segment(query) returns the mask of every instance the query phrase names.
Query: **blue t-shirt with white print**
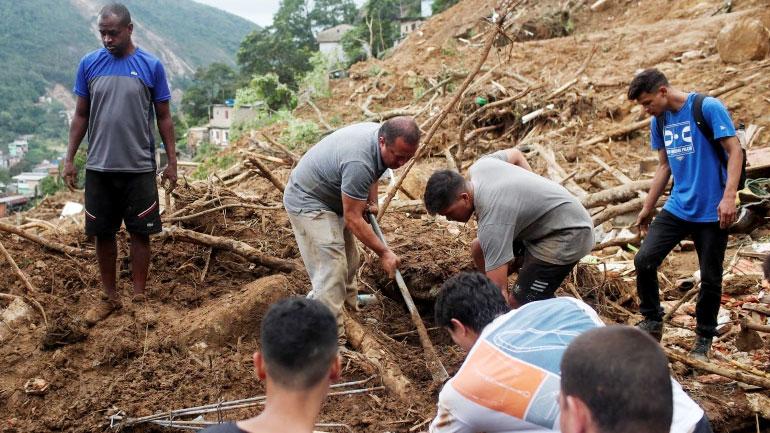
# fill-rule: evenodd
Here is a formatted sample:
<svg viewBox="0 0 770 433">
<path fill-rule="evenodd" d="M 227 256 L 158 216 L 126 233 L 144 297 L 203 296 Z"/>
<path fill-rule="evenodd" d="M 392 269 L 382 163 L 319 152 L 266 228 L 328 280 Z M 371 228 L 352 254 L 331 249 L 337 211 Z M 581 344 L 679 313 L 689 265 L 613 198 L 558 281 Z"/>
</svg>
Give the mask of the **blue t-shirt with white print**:
<svg viewBox="0 0 770 433">
<path fill-rule="evenodd" d="M 657 119 L 653 117 L 651 125 L 651 139 L 652 149 L 657 151 L 665 147 L 674 182 L 674 186 L 670 197 L 664 206 L 665 210 L 684 220 L 692 222 L 718 222 L 717 208 L 722 198 L 727 177 L 726 167 L 722 164 L 715 148 L 696 125 L 692 109 L 696 94 L 690 92 L 684 106 L 677 112 L 668 111 L 664 113 L 665 123 L 663 138 L 658 134 Z M 717 98 L 707 97 L 703 101 L 702 110 L 704 119 L 713 131 L 715 140 L 735 135 L 735 130 L 728 111 Z M 724 152 L 720 145 L 719 152 Z"/>
<path fill-rule="evenodd" d="M 154 126 L 155 120 L 154 103 L 168 101 L 171 97 L 164 68 L 159 59 L 137 47 L 133 53 L 117 58 L 104 48 L 92 52 L 83 57 L 79 64 L 73 91 L 79 96 L 89 100 L 88 148 L 86 169 L 105 172 L 128 172 L 137 173 L 155 171 L 155 159 Z"/>
</svg>

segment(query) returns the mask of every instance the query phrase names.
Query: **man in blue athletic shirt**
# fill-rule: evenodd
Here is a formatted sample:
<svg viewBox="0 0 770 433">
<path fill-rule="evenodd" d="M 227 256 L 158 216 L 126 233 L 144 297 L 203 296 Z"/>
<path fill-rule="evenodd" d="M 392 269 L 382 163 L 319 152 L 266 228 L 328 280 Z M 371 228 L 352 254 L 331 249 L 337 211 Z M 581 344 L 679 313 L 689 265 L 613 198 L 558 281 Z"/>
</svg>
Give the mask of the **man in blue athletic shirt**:
<svg viewBox="0 0 770 433">
<path fill-rule="evenodd" d="M 164 69 L 158 59 L 134 45 L 131 39 L 133 26 L 129 12 L 123 4 L 112 3 L 106 6 L 99 12 L 98 27 L 104 48 L 87 54 L 80 62 L 73 91 L 77 96 L 76 112 L 71 125 L 63 175 L 67 186 L 74 188 L 77 173 L 73 161 L 83 137 L 88 133 L 88 145 L 85 186 L 86 235 L 96 236 L 96 250 L 104 297 L 85 314 L 85 321 L 91 326 L 122 306 L 116 287 L 116 269 L 117 247 L 115 235 L 123 221 L 130 236 L 134 303 L 140 305 L 143 300 L 150 258 L 150 235 L 161 231 L 157 188 L 153 121 L 157 118 L 158 130 L 167 150 L 168 164 L 162 175 L 162 182 L 168 182 L 167 191 L 173 190 L 177 179 L 174 130 L 169 107 L 170 94 Z"/>
<path fill-rule="evenodd" d="M 663 310 L 660 305 L 657 270 L 665 257 L 681 239 L 689 235 L 694 241 L 700 264 L 701 284 L 696 306 L 697 334 L 690 355 L 706 360 L 713 338 L 716 334 L 717 316 L 720 305 L 723 261 L 728 237 L 727 229 L 736 220 L 736 197 L 742 166 L 742 150 L 728 112 L 718 99 L 707 97 L 702 100 L 702 117 L 706 126 L 697 126 L 697 94 L 683 92 L 672 87 L 663 73 L 656 69 L 647 69 L 637 75 L 630 84 L 628 98 L 637 102 L 652 116 L 651 131 L 652 149 L 658 152 L 659 164 L 643 208 L 638 216 L 637 225 L 646 237 L 635 259 L 638 293 L 641 301 L 640 310 L 644 318 L 637 326 L 660 340 L 663 330 Z M 674 183 L 669 200 L 651 223 L 656 203 L 672 175 Z M 703 131 L 711 129 L 713 137 L 706 137 Z M 665 125 L 657 125 L 661 119 Z"/>
</svg>

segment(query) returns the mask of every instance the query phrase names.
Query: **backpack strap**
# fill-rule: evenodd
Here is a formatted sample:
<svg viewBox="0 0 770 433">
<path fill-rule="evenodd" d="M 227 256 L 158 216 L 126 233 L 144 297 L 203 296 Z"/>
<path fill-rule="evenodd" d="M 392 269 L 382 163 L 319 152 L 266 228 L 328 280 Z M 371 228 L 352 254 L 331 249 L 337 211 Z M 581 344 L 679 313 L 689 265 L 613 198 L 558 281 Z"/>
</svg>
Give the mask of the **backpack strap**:
<svg viewBox="0 0 770 433">
<path fill-rule="evenodd" d="M 699 93 L 697 93 L 694 100 L 692 112 L 696 125 L 701 132 L 712 145 L 722 165 L 727 166 L 727 157 L 722 147 L 718 141 L 714 139 L 713 131 L 711 127 L 705 119 L 702 108 L 706 95 Z"/>
</svg>

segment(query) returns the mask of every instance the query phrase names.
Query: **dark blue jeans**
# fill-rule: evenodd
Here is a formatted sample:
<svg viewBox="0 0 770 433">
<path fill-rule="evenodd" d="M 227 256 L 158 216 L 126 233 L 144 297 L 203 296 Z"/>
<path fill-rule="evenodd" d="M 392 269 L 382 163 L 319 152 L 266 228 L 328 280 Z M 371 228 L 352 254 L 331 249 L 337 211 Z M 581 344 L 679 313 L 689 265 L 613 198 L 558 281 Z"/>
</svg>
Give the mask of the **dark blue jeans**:
<svg viewBox="0 0 770 433">
<path fill-rule="evenodd" d="M 706 337 L 716 336 L 717 316 L 721 300 L 721 290 L 723 263 L 729 232 L 720 228 L 718 222 L 710 223 L 695 223 L 682 220 L 663 209 L 655 218 L 650 226 L 648 234 L 634 260 L 637 276 L 637 289 L 640 300 L 640 312 L 647 319 L 661 321 L 663 316 L 663 310 L 660 304 L 657 271 L 662 262 L 671 250 L 683 239 L 689 235 L 694 242 L 699 261 L 701 276 L 701 286 L 696 303 L 697 334 Z"/>
</svg>

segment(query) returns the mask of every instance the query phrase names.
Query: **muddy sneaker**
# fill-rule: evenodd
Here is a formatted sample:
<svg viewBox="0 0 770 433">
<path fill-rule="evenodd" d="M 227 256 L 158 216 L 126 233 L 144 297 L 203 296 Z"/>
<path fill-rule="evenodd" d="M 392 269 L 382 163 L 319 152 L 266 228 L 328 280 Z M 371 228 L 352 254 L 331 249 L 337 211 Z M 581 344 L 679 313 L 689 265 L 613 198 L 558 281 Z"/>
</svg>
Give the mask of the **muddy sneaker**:
<svg viewBox="0 0 770 433">
<path fill-rule="evenodd" d="M 663 322 L 647 319 L 643 319 L 635 325 L 639 329 L 649 334 L 659 342 L 661 341 L 663 332 Z"/>
<path fill-rule="evenodd" d="M 103 298 L 95 305 L 88 310 L 85 315 L 85 323 L 90 327 L 103 320 L 110 315 L 113 311 L 121 309 L 122 305 L 120 301 L 106 298 Z"/>
<path fill-rule="evenodd" d="M 712 337 L 705 337 L 697 335 L 693 346 L 689 354 L 690 357 L 704 362 L 708 362 L 708 355 L 712 342 Z"/>
</svg>

